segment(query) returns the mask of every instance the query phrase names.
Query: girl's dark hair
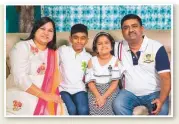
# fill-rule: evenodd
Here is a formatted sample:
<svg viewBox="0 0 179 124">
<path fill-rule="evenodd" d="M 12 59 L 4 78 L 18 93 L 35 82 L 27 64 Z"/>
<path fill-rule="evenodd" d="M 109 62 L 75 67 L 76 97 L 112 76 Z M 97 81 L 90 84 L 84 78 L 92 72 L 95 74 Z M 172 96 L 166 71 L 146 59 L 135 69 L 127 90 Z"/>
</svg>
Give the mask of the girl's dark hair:
<svg viewBox="0 0 179 124">
<path fill-rule="evenodd" d="M 111 49 L 111 54 L 114 55 L 114 47 L 115 41 L 113 37 L 108 33 L 104 32 L 99 32 L 95 37 L 93 41 L 93 48 L 92 48 L 95 53 L 97 49 L 97 42 L 99 38 L 99 37 L 104 36 L 106 36 L 109 40 L 111 44 L 112 50 Z"/>
<path fill-rule="evenodd" d="M 53 30 L 54 34 L 52 41 L 50 41 L 47 45 L 48 48 L 51 49 L 56 50 L 57 49 L 56 44 L 56 29 L 54 21 L 50 18 L 48 17 L 43 17 L 41 18 L 34 23 L 32 30 L 29 37 L 27 39 L 23 39 L 23 40 L 27 40 L 34 39 L 36 31 L 42 26 L 47 23 L 50 22 L 51 22 L 53 26 Z"/>
</svg>

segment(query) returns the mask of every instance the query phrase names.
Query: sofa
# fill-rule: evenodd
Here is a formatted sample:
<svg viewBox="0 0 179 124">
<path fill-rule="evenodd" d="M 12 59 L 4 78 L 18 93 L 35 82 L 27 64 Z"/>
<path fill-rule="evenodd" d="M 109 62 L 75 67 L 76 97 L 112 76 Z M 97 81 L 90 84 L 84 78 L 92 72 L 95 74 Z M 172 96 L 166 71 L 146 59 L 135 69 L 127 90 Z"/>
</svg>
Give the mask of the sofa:
<svg viewBox="0 0 179 124">
<path fill-rule="evenodd" d="M 170 60 L 171 58 L 171 31 L 169 30 L 145 30 L 144 34 L 148 37 L 152 39 L 156 40 L 162 43 L 164 46 L 168 54 Z M 11 49 L 14 45 L 16 43 L 20 41 L 20 39 L 24 39 L 28 37 L 29 35 L 29 33 L 7 33 L 6 36 L 6 79 L 10 73 L 10 68 L 9 57 L 9 53 Z M 57 32 L 57 45 L 58 47 L 64 44 L 68 44 L 68 41 L 70 34 L 69 32 Z M 93 54 L 92 49 L 92 44 L 94 36 L 100 31 L 92 30 L 90 30 L 89 33 L 89 38 L 88 42 L 85 47 L 87 51 Z M 111 34 L 117 42 L 118 41 L 123 40 L 123 36 L 122 35 L 121 30 L 112 30 L 108 31 L 105 31 Z M 140 107 L 135 108 L 134 114 L 138 115 L 142 114 L 146 114 L 146 108 L 142 106 Z"/>
</svg>

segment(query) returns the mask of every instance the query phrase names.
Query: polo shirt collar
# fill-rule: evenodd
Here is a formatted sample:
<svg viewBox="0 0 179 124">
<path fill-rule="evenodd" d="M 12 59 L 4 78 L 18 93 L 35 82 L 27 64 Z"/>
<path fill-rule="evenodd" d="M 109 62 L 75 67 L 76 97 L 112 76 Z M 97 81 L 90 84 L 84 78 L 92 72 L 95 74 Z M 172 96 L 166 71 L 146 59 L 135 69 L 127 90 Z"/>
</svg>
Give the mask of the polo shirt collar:
<svg viewBox="0 0 179 124">
<path fill-rule="evenodd" d="M 127 41 L 125 39 L 123 42 L 122 40 L 124 48 L 127 52 L 131 50 L 130 49 Z"/>
<path fill-rule="evenodd" d="M 142 44 L 139 50 L 140 51 L 145 51 L 148 45 L 148 40 L 147 36 L 144 35 L 143 38 L 144 36 Z M 124 45 L 123 45 L 126 51 L 130 51 L 130 49 L 127 41 L 125 40 L 123 41 L 122 41 Z"/>
<path fill-rule="evenodd" d="M 139 50 L 140 51 L 145 51 L 148 45 L 148 40 L 147 36 L 144 35 L 143 38 L 144 36 L 143 41 L 141 47 Z"/>
</svg>

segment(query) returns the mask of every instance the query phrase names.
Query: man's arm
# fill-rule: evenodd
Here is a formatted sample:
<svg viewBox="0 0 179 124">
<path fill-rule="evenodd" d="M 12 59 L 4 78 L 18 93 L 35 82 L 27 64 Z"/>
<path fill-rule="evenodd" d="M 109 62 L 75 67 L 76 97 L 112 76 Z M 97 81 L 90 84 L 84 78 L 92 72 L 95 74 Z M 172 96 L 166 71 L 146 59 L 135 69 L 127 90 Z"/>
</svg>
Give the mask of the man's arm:
<svg viewBox="0 0 179 124">
<path fill-rule="evenodd" d="M 155 110 L 151 113 L 155 114 L 158 114 L 160 112 L 163 105 L 165 101 L 169 95 L 171 88 L 171 76 L 170 72 L 163 72 L 165 73 L 161 73 L 159 74 L 161 82 L 160 83 L 161 88 L 160 93 L 160 97 L 156 99 L 152 102 L 154 104 L 155 102 L 157 106 L 156 110 Z"/>
<path fill-rule="evenodd" d="M 155 114 L 158 114 L 160 112 L 163 105 L 165 101 L 169 95 L 171 88 L 171 77 L 170 68 L 170 64 L 167 53 L 163 45 L 158 51 L 156 55 L 156 69 L 159 75 L 160 79 L 160 85 L 161 91 L 160 89 L 160 94 L 159 98 L 155 99 L 152 103 L 156 103 L 157 107 L 158 108 L 151 113 Z"/>
<path fill-rule="evenodd" d="M 161 73 L 159 74 L 161 81 L 160 85 L 161 84 L 160 98 L 159 98 L 162 104 L 164 103 L 166 99 L 169 95 L 171 88 L 171 76 L 170 72 L 164 72 L 166 73 Z"/>
</svg>

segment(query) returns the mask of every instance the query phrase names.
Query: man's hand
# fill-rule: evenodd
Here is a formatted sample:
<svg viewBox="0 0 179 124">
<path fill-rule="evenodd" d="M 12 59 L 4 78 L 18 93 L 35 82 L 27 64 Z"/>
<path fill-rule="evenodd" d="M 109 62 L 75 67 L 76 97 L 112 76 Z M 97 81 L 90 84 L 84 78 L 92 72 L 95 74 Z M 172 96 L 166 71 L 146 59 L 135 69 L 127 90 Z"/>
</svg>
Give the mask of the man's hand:
<svg viewBox="0 0 179 124">
<path fill-rule="evenodd" d="M 157 108 L 153 111 L 151 113 L 155 115 L 158 115 L 161 110 L 163 103 L 159 100 L 161 99 L 156 98 L 158 99 L 154 99 L 156 100 L 152 101 L 152 104 L 156 104 Z"/>
</svg>

